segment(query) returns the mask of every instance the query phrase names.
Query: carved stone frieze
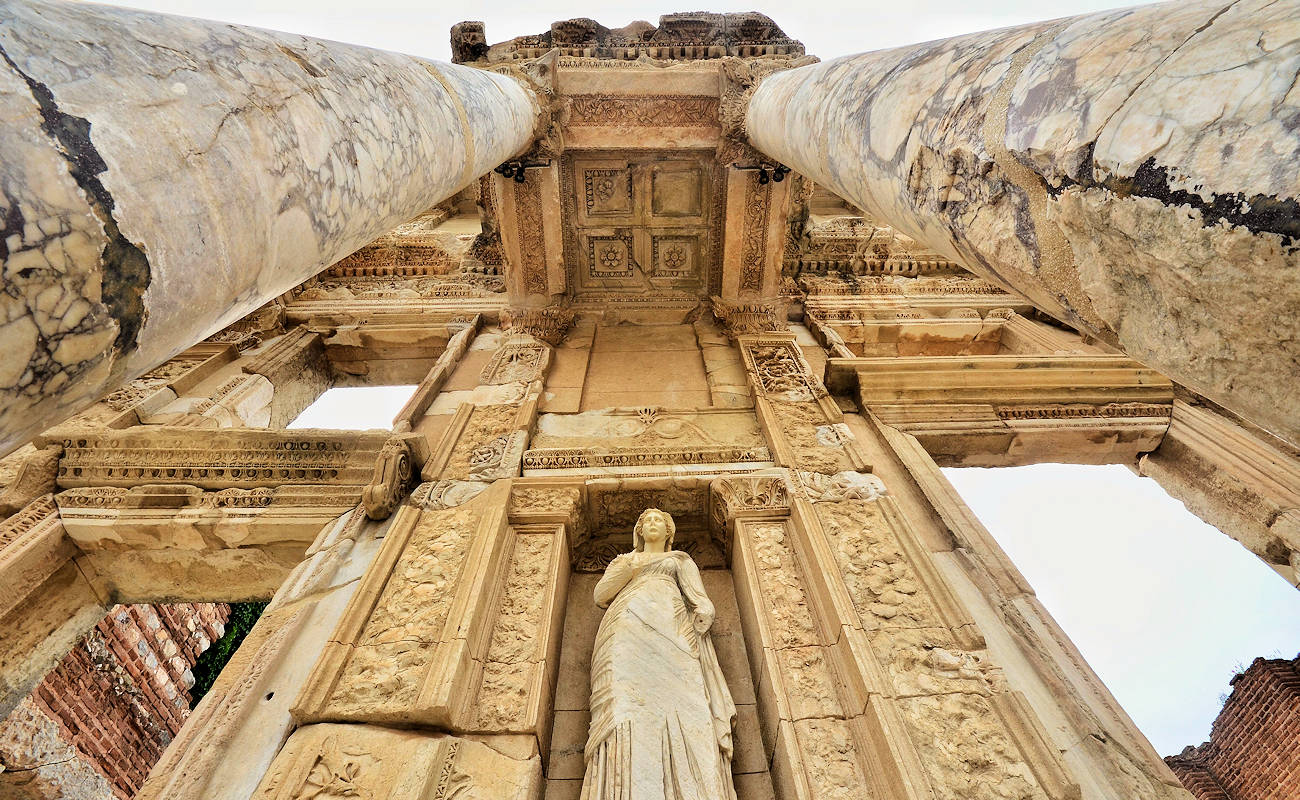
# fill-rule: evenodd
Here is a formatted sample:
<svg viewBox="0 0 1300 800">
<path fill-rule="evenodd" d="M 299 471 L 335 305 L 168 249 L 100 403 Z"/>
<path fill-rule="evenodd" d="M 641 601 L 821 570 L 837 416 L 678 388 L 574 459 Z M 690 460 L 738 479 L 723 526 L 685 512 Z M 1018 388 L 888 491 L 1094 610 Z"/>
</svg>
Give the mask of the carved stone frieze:
<svg viewBox="0 0 1300 800">
<path fill-rule="evenodd" d="M 798 347 L 792 340 L 782 339 L 767 340 L 757 337 L 747 338 L 741 342 L 742 355 L 751 374 L 756 378 L 759 389 L 766 395 L 791 402 L 805 402 L 826 395 L 826 390 L 812 374 L 811 370 Z"/>
<path fill-rule="evenodd" d="M 615 68 L 636 64 L 638 59 L 669 59 L 680 61 L 737 56 L 753 57 L 802 56 L 805 51 L 801 43 L 788 37 L 770 18 L 757 12 L 727 13 L 692 12 L 662 15 L 657 27 L 641 22 L 615 29 L 608 28 L 591 19 L 583 18 L 554 22 L 549 31 L 534 35 L 522 36 L 488 47 L 479 41 L 486 38 L 482 23 L 466 22 L 454 27 L 452 33 L 453 52 L 458 63 L 482 62 L 486 65 L 541 58 L 554 50 L 561 56 Z"/>
<path fill-rule="evenodd" d="M 480 383 L 487 385 L 498 385 L 510 383 L 529 383 L 542 377 L 548 360 L 549 348 L 541 342 L 526 339 L 521 341 L 508 341 L 500 346 L 480 373 Z"/>
<path fill-rule="evenodd" d="M 374 800 L 532 800 L 542 791 L 541 764 L 537 755 L 522 760 L 501 753 L 484 743 L 444 735 L 401 731 L 371 726 L 320 724 L 297 729 L 285 744 L 252 797 L 256 800 L 340 800 L 347 798 Z"/>
<path fill-rule="evenodd" d="M 320 484 L 365 486 L 371 479 L 376 458 L 389 436 L 385 433 L 302 430 L 280 431 L 244 429 L 199 430 L 164 426 L 149 426 L 118 430 L 61 430 L 55 443 L 64 448 L 56 482 L 60 488 L 172 483 L 194 485 L 205 489 L 248 488 L 289 484 Z"/>
<path fill-rule="evenodd" d="M 574 95 L 569 98 L 567 124 L 573 127 L 639 127 L 662 126 L 689 127 L 716 127 L 718 123 L 719 100 L 708 97 L 650 95 L 636 96 Z"/>
<path fill-rule="evenodd" d="M 583 497 L 583 489 L 578 485 L 559 485 L 537 484 L 517 482 L 511 487 L 509 513 L 511 521 L 572 521 L 580 511 Z"/>
<path fill-rule="evenodd" d="M 745 448 L 699 448 L 677 451 L 667 451 L 662 448 L 623 448 L 614 452 L 603 452 L 593 449 L 573 448 L 529 449 L 524 454 L 523 467 L 527 470 L 542 470 L 623 467 L 644 467 L 664 465 L 690 465 L 769 462 L 772 457 L 765 446 Z"/>
</svg>

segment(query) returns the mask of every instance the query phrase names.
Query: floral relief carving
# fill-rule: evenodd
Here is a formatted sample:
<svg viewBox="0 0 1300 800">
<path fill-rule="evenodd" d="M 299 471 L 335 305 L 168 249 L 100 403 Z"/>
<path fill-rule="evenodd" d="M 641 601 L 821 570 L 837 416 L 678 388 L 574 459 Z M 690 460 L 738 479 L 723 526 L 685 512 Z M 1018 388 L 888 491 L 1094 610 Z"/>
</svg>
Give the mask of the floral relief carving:
<svg viewBox="0 0 1300 800">
<path fill-rule="evenodd" d="M 524 292 L 531 295 L 548 295 L 548 284 L 546 272 L 546 251 L 542 207 L 541 186 L 544 172 L 539 171 L 533 178 L 522 183 L 514 183 L 515 207 L 520 264 Z"/>
<path fill-rule="evenodd" d="M 414 707 L 435 646 L 439 642 L 473 536 L 479 514 L 469 506 L 423 513 L 351 652 L 328 705 L 333 713 L 371 712 Z"/>
<path fill-rule="evenodd" d="M 760 291 L 762 287 L 764 269 L 767 259 L 767 235 L 769 211 L 771 200 L 771 185 L 763 185 L 759 183 L 757 173 L 748 173 L 744 206 L 743 241 L 741 258 L 740 289 L 744 291 Z"/>
</svg>

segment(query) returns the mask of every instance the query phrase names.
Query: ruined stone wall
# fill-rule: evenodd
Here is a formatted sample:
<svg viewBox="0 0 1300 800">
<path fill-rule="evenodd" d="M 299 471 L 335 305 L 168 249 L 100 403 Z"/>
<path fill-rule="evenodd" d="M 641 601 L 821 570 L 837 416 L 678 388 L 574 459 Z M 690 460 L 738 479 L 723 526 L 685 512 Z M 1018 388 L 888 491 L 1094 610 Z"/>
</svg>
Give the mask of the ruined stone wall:
<svg viewBox="0 0 1300 800">
<path fill-rule="evenodd" d="M 1257 658 L 1248 669 L 1232 680 L 1233 691 L 1213 725 L 1210 740 L 1165 760 L 1186 787 L 1200 800 L 1281 800 L 1300 796 L 1300 656 L 1290 660 Z"/>
<path fill-rule="evenodd" d="M 222 635 L 231 608 L 226 604 L 149 605 L 117 605 L 46 677 L 0 726 L 0 798 L 131 798 L 152 767 L 189 715 L 193 676 L 191 669 L 201 653 Z"/>
</svg>

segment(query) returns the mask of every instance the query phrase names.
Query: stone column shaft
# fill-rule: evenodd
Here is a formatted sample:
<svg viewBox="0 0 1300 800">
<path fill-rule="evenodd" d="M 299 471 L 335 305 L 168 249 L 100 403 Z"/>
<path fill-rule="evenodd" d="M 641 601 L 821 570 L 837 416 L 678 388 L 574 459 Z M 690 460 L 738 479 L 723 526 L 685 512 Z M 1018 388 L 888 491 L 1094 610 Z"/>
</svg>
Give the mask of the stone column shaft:
<svg viewBox="0 0 1300 800">
<path fill-rule="evenodd" d="M 234 25 L 57 0 L 0 0 L 0 325 L 0 454 L 269 300 L 453 193 L 527 146 L 533 137 L 537 101 L 521 84 L 503 75 L 386 52 Z"/>
<path fill-rule="evenodd" d="M 1294 278 L 1300 263 L 1300 175 L 1295 166 L 1300 147 L 1300 95 L 1293 89 L 1300 66 L 1300 1 L 1208 0 L 1109 11 L 841 58 L 774 74 L 757 88 L 747 113 L 747 133 L 755 146 L 949 257 L 1066 321 L 1294 443 L 1300 442 L 1300 296 Z"/>
</svg>

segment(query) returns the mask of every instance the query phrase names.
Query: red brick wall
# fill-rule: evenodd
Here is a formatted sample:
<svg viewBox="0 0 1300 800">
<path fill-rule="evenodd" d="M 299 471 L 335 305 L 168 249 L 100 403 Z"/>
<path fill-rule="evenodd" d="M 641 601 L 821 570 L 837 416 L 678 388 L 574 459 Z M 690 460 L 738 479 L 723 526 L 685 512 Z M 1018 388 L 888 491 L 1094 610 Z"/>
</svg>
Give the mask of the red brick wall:
<svg viewBox="0 0 1300 800">
<path fill-rule="evenodd" d="M 1187 789 L 1200 800 L 1297 800 L 1300 796 L 1300 655 L 1293 660 L 1257 658 L 1244 673 L 1232 679 L 1233 691 L 1213 725 L 1209 742 L 1164 759 Z"/>
<path fill-rule="evenodd" d="M 222 634 L 231 609 L 226 604 L 187 604 L 156 606 L 119 604 L 39 683 L 32 696 L 38 707 L 59 724 L 63 739 L 71 744 L 109 780 L 118 798 L 131 798 L 188 715 L 193 676 L 190 670 L 198 655 Z"/>
</svg>

